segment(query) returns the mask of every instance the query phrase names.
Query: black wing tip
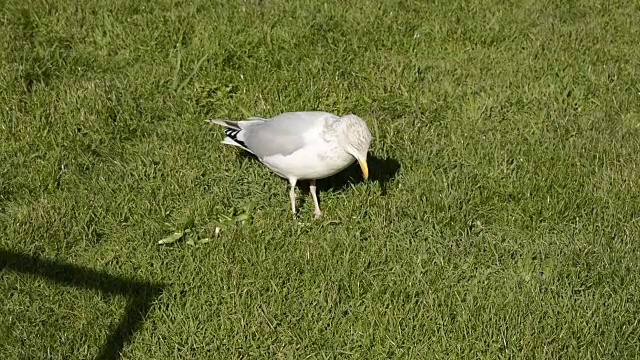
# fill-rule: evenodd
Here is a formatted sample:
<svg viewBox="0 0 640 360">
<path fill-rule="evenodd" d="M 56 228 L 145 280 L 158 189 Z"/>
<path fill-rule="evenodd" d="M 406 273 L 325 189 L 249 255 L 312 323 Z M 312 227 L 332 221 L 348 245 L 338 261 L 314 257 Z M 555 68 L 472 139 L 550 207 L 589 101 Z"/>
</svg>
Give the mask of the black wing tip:
<svg viewBox="0 0 640 360">
<path fill-rule="evenodd" d="M 233 141 L 246 148 L 246 144 L 241 140 L 239 140 L 238 135 L 241 131 L 242 130 L 232 128 L 228 127 L 230 128 L 225 128 L 224 131 L 225 135 L 232 139 Z"/>
</svg>

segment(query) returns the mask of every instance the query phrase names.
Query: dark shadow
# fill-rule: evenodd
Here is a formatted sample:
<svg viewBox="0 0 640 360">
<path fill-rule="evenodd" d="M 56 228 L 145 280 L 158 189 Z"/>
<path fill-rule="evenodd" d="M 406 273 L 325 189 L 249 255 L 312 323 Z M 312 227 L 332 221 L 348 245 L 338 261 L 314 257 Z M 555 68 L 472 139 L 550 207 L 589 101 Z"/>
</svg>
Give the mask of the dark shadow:
<svg viewBox="0 0 640 360">
<path fill-rule="evenodd" d="M 369 172 L 369 181 L 380 183 L 381 192 L 381 196 L 387 195 L 387 184 L 394 179 L 401 167 L 400 163 L 396 160 L 392 158 L 380 158 L 373 154 L 369 153 L 367 161 Z M 324 192 L 329 190 L 340 191 L 347 189 L 350 185 L 365 182 L 359 163 L 355 162 L 346 169 L 335 175 L 328 178 L 317 180 L 317 191 Z M 297 209 L 301 209 L 310 196 L 309 185 L 309 180 L 299 180 L 297 184 L 299 191 L 297 198 Z M 246 151 L 238 151 L 236 158 L 239 166 L 244 160 L 253 161 L 260 163 L 256 156 Z M 288 195 L 289 188 L 288 181 L 284 180 L 287 184 L 286 191 Z M 319 195 L 318 200 L 321 205 L 322 201 Z"/>
<path fill-rule="evenodd" d="M 260 162 L 257 157 L 253 154 L 247 151 L 243 150 L 239 150 L 236 154 L 236 158 L 240 161 L 242 161 L 246 159 L 248 159 L 251 161 L 255 161 L 259 163 Z"/>
<path fill-rule="evenodd" d="M 392 158 L 382 158 L 370 153 L 367 160 L 369 172 L 369 181 L 380 183 L 382 196 L 387 194 L 387 184 L 394 179 L 401 167 L 400 163 L 396 160 Z M 349 185 L 359 183 L 364 181 L 360 167 L 358 163 L 354 161 L 348 168 L 333 176 L 325 179 L 319 179 L 317 182 L 317 188 L 322 191 L 333 190 L 342 190 L 349 187 Z M 240 163 L 245 160 L 260 162 L 254 155 L 246 151 L 237 151 L 237 159 Z M 308 195 L 308 181 L 298 181 L 299 185 L 306 189 L 303 195 Z"/>
<path fill-rule="evenodd" d="M 387 187 L 388 183 L 394 180 L 401 167 L 400 163 L 396 160 L 392 158 L 382 158 L 370 153 L 367 160 L 369 172 L 369 177 L 368 181 L 379 183 L 381 188 L 381 196 L 387 195 Z M 352 184 L 360 183 L 364 181 L 361 169 L 358 163 L 354 163 L 341 172 L 331 177 L 317 181 L 317 186 L 320 191 L 335 190 L 343 190 L 347 188 Z"/>
<path fill-rule="evenodd" d="M 140 281 L 133 279 L 116 276 L 82 267 L 53 260 L 40 258 L 7 250 L 0 249 L 0 271 L 10 270 L 25 274 L 38 276 L 65 285 L 90 290 L 98 290 L 107 295 L 119 295 L 127 297 L 128 301 L 125 311 L 116 328 L 108 337 L 107 341 L 103 345 L 97 358 L 103 360 L 111 360 L 118 359 L 123 348 L 128 342 L 132 336 L 141 326 L 154 301 L 158 298 L 162 291 L 163 284 Z"/>
</svg>

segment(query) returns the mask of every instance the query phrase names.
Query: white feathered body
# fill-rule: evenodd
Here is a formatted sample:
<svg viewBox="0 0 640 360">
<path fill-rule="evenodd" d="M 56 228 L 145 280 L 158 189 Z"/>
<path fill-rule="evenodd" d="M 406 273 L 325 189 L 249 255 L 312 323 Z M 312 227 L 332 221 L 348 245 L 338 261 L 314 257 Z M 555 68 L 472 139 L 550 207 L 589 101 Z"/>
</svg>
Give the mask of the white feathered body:
<svg viewBox="0 0 640 360">
<path fill-rule="evenodd" d="M 266 166 L 280 176 L 288 179 L 291 186 L 289 194 L 293 214 L 296 214 L 295 197 L 295 188 L 297 180 L 310 180 L 309 188 L 314 201 L 314 216 L 319 219 L 321 212 L 316 194 L 316 180 L 331 176 L 343 170 L 357 160 L 362 168 L 364 179 L 368 178 L 367 154 L 371 139 L 371 134 L 364 120 L 352 114 L 345 115 L 341 117 L 326 112 L 312 111 L 282 113 L 270 119 L 255 118 L 239 121 L 212 119 L 208 121 L 225 127 L 224 132 L 226 136 L 222 143 L 238 146 L 254 154 Z"/>
<path fill-rule="evenodd" d="M 310 129 L 304 136 L 305 146 L 294 152 L 287 155 L 277 154 L 260 158 L 261 162 L 280 176 L 287 178 L 294 178 L 302 180 L 313 179 L 322 179 L 336 174 L 346 168 L 354 162 L 355 158 L 340 147 L 335 136 L 329 137 L 323 137 L 321 129 Z"/>
<path fill-rule="evenodd" d="M 226 127 L 225 132 L 227 136 L 222 143 L 238 146 L 254 154 L 265 165 L 280 176 L 290 180 L 295 179 L 301 180 L 326 178 L 343 170 L 357 160 L 340 145 L 337 129 L 340 118 L 333 114 L 322 112 L 298 112 L 282 114 L 271 119 L 253 118 L 241 121 L 213 120 L 209 121 Z"/>
</svg>

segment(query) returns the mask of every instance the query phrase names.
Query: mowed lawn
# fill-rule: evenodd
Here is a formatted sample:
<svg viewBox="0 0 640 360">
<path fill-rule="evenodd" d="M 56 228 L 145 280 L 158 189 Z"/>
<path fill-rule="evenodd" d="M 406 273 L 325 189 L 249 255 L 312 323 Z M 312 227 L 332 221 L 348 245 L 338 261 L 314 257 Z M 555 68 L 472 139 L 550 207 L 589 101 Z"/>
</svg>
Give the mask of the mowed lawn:
<svg viewBox="0 0 640 360">
<path fill-rule="evenodd" d="M 563 0 L 357 1 L 61 1 L 7 0 L 0 7 L 0 355 L 1 359 L 210 359 L 439 358 L 614 359 L 637 358 L 640 348 L 640 3 L 633 1 Z M 361 115 L 371 128 L 370 181 L 363 182 L 357 167 L 319 184 L 323 219 L 313 221 L 313 205 L 303 182 L 298 189 L 300 214 L 293 220 L 285 181 L 236 148 L 220 144 L 223 128 L 203 123 L 209 117 L 237 119 L 303 110 L 320 110 Z M 175 243 L 160 245 L 157 241 L 186 228 L 189 232 Z"/>
</svg>

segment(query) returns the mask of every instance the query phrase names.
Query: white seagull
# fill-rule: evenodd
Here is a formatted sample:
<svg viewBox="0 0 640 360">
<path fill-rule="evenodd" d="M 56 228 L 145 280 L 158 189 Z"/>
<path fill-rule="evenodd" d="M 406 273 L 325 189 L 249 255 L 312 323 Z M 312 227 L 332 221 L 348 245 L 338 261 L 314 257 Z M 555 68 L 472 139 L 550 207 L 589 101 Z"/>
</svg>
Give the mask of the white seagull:
<svg viewBox="0 0 640 360">
<path fill-rule="evenodd" d="M 255 117 L 240 121 L 233 121 L 218 119 L 207 120 L 208 122 L 224 126 L 225 137 L 222 143 L 240 147 L 252 153 L 265 165 L 281 177 L 288 179 L 291 189 L 289 193 L 292 211 L 295 217 L 296 211 L 295 185 L 298 180 L 310 180 L 310 191 L 313 199 L 315 218 L 319 218 L 321 213 L 316 192 L 316 180 L 331 176 L 341 171 L 357 160 L 361 168 L 364 178 L 368 179 L 367 155 L 371 140 L 371 133 L 365 122 L 360 117 L 351 114 L 340 117 L 331 113 L 316 111 L 282 113 L 270 119 Z"/>
</svg>

